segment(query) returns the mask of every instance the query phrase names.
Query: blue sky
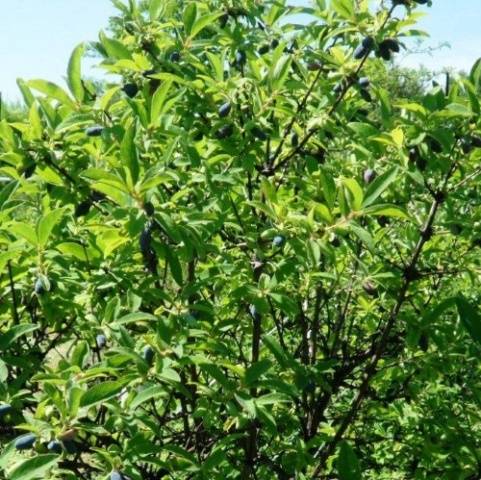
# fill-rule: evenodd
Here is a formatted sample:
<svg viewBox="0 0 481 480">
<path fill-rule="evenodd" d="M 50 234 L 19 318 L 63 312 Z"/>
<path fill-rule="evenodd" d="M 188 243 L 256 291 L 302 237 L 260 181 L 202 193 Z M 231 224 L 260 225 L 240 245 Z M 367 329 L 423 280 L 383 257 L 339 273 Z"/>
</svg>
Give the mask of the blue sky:
<svg viewBox="0 0 481 480">
<path fill-rule="evenodd" d="M 97 39 L 99 30 L 106 27 L 108 19 L 115 11 L 109 0 L 0 0 L 1 14 L 0 37 L 0 90 L 6 98 L 14 100 L 19 97 L 16 78 L 20 77 L 25 79 L 42 78 L 61 83 L 66 71 L 68 60 L 73 49 L 79 42 Z"/>
<path fill-rule="evenodd" d="M 0 88 L 6 98 L 14 100 L 19 97 L 15 81 L 18 76 L 25 79 L 42 78 L 61 83 L 71 51 L 81 41 L 96 39 L 99 30 L 106 27 L 108 17 L 115 12 L 109 0 L 0 0 L 2 19 L 0 31 L 0 63 L 1 67 Z M 420 23 L 421 28 L 430 32 L 431 38 L 426 41 L 426 46 L 436 46 L 443 42 L 450 42 L 452 49 L 446 48 L 435 51 L 432 56 L 426 55 L 399 56 L 399 62 L 404 65 L 415 66 L 422 63 L 431 68 L 437 70 L 447 66 L 468 70 L 477 58 L 481 56 L 481 24 L 480 0 L 433 0 L 434 6 L 425 10 L 430 12 Z M 291 4 L 302 4 L 307 0 L 290 0 Z M 401 14 L 401 6 L 397 12 Z"/>
</svg>

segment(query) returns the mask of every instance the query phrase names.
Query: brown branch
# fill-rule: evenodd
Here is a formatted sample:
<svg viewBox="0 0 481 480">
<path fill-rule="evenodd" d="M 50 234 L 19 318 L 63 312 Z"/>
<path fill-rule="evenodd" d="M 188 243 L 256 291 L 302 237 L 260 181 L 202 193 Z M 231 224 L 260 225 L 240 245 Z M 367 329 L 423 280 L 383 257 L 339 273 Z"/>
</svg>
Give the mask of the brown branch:
<svg viewBox="0 0 481 480">
<path fill-rule="evenodd" d="M 379 340 L 375 347 L 372 359 L 365 372 L 364 378 L 361 384 L 348 412 L 341 423 L 336 433 L 331 441 L 317 450 L 315 457 L 319 457 L 319 462 L 312 475 L 312 478 L 318 478 L 328 459 L 342 439 L 344 434 L 356 417 L 362 403 L 369 390 L 371 381 L 377 372 L 377 366 L 388 344 L 391 331 L 395 325 L 402 307 L 406 299 L 409 288 L 416 279 L 413 275 L 424 246 L 429 239 L 429 235 L 423 234 L 423 232 L 428 232 L 432 229 L 436 215 L 440 205 L 444 199 L 447 184 L 458 163 L 454 160 L 446 176 L 442 188 L 436 194 L 427 218 L 421 231 L 421 235 L 411 256 L 411 260 L 405 270 L 404 281 L 400 289 L 397 300 L 390 313 L 386 324 Z"/>
</svg>

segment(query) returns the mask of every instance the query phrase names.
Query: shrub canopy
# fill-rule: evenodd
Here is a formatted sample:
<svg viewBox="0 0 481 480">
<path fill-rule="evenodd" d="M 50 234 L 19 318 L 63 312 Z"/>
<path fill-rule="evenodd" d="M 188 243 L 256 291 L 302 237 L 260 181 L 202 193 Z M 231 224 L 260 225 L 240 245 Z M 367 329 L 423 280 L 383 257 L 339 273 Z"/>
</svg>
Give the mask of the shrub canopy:
<svg viewBox="0 0 481 480">
<path fill-rule="evenodd" d="M 481 68 L 479 62 L 468 77 L 417 95 L 416 99 L 396 98 L 363 72 L 390 59 L 416 31 L 417 2 L 406 0 L 372 10 L 366 0 L 317 0 L 311 8 L 290 8 L 284 0 L 239 2 L 162 0 L 114 2 L 120 12 L 96 43 L 76 47 L 68 66 L 68 90 L 45 80 L 18 81 L 29 113 L 22 120 L 0 123 L 0 353 L 1 470 L 7 479 L 304 479 L 472 479 L 480 477 L 480 369 L 479 258 L 480 88 Z M 82 58 L 89 47 L 101 55 L 101 66 L 115 79 L 100 91 L 81 75 Z M 299 13 L 308 14 L 307 25 L 297 23 Z"/>
</svg>

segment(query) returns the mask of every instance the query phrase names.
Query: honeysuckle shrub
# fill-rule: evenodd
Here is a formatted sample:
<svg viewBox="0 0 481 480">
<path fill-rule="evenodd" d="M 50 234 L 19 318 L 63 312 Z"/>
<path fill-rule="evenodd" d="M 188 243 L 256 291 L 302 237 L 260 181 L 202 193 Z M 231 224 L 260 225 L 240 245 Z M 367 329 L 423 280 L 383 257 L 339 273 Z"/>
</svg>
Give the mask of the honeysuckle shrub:
<svg viewBox="0 0 481 480">
<path fill-rule="evenodd" d="M 1 477 L 8 479 L 329 479 L 479 479 L 481 462 L 479 409 L 481 401 L 479 285 L 481 232 L 478 185 L 480 172 L 480 62 L 468 76 L 422 93 L 420 99 L 395 98 L 364 73 L 380 62 L 389 62 L 410 38 L 420 34 L 415 25 L 419 0 L 369 5 L 365 0 L 317 0 L 310 8 L 289 7 L 286 1 L 153 0 L 146 2 L 114 0 L 118 13 L 96 43 L 76 47 L 67 68 L 67 89 L 43 80 L 18 81 L 29 114 L 15 122 L 0 122 L 0 377 Z M 95 49 L 108 76 L 105 89 L 81 76 L 82 58 Z"/>
</svg>

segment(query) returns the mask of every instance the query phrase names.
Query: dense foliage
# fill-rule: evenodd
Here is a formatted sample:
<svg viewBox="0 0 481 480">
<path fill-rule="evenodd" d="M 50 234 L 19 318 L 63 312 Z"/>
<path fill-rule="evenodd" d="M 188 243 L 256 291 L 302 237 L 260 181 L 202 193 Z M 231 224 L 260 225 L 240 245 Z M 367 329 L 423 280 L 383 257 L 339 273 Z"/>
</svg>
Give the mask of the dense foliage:
<svg viewBox="0 0 481 480">
<path fill-rule="evenodd" d="M 384 89 L 374 66 L 391 60 L 406 38 L 416 35 L 417 1 L 382 2 L 373 10 L 366 0 L 317 0 L 311 8 L 291 8 L 282 0 L 225 2 L 218 0 L 154 0 L 143 2 L 113 0 L 120 13 L 92 47 L 114 80 L 102 92 L 80 75 L 87 44 L 75 48 L 68 67 L 68 91 L 45 80 L 18 81 L 29 113 L 24 119 L 0 122 L 0 427 L 0 477 L 7 479 L 315 479 L 475 479 L 481 476 L 480 369 L 481 316 L 478 312 L 481 232 L 478 180 L 481 171 L 480 62 L 467 78 L 404 99 Z M 298 12 L 313 18 L 306 27 L 296 23 Z"/>
</svg>

